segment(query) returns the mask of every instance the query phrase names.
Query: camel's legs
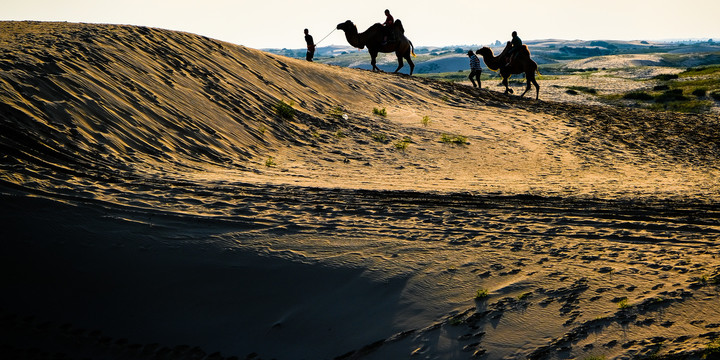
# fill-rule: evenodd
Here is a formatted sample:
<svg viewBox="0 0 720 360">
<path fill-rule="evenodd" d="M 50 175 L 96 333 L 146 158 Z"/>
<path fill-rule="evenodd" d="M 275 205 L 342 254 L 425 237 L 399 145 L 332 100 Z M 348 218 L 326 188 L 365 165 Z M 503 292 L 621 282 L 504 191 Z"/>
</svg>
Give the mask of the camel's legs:
<svg viewBox="0 0 720 360">
<path fill-rule="evenodd" d="M 524 97 L 524 96 L 530 89 L 532 85 L 532 82 L 534 82 L 534 78 L 531 80 L 526 74 L 526 83 L 527 83 L 525 91 L 522 93 L 520 97 Z"/>
<path fill-rule="evenodd" d="M 415 65 L 411 59 L 411 54 L 410 56 L 409 54 L 405 57 L 410 67 L 410 73 L 408 74 L 412 75 L 414 70 Z"/>
<path fill-rule="evenodd" d="M 376 65 L 376 58 L 378 54 L 377 52 L 373 52 L 375 53 L 370 53 L 371 57 L 371 64 L 374 72 L 375 71 L 381 71 Z"/>
<path fill-rule="evenodd" d="M 536 89 L 536 100 L 539 99 L 539 85 L 536 80 L 534 74 L 528 75 L 526 72 L 526 78 L 527 86 L 521 97 L 525 95 L 530 89 L 532 85 L 534 85 Z"/>
<path fill-rule="evenodd" d="M 394 73 L 397 73 L 404 65 L 402 56 L 400 54 L 396 53 L 396 54 L 398 61 L 398 66 Z"/>
</svg>

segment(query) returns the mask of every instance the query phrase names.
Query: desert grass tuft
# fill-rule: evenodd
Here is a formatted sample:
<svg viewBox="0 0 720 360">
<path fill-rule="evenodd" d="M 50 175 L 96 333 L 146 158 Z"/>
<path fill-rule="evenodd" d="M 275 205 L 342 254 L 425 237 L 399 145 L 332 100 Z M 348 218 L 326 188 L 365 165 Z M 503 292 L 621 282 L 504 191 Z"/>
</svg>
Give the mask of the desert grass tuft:
<svg viewBox="0 0 720 360">
<path fill-rule="evenodd" d="M 720 338 L 716 338 L 707 344 L 702 356 L 703 359 L 716 359 L 720 358 Z"/>
<path fill-rule="evenodd" d="M 427 127 L 430 123 L 431 121 L 430 117 L 426 115 L 426 116 L 423 117 L 421 121 L 423 125 L 423 126 Z"/>
<path fill-rule="evenodd" d="M 387 112 L 385 108 L 379 109 L 376 107 L 374 108 L 373 109 L 373 114 L 385 117 L 387 116 Z"/>
<path fill-rule="evenodd" d="M 287 119 L 293 119 L 296 113 L 296 111 L 293 107 L 294 103 L 291 101 L 289 104 L 284 102 L 282 99 L 275 104 L 275 113 L 282 118 Z"/>
<path fill-rule="evenodd" d="M 274 167 L 278 164 L 276 164 L 274 158 L 271 156 L 269 156 L 265 163 L 266 166 L 269 167 Z"/>
<path fill-rule="evenodd" d="M 489 292 L 488 290 L 484 288 L 481 288 L 476 291 L 475 299 L 477 300 L 481 300 L 486 298 L 489 296 Z"/>
<path fill-rule="evenodd" d="M 343 116 L 345 113 L 345 112 L 340 106 L 336 106 L 334 107 L 328 111 L 328 115 L 339 118 Z"/>
<path fill-rule="evenodd" d="M 627 298 L 622 298 L 618 303 L 618 305 L 617 305 L 620 310 L 625 310 L 629 308 L 630 306 Z"/>
<path fill-rule="evenodd" d="M 385 143 L 388 141 L 387 136 L 386 134 L 382 133 L 373 133 L 370 135 L 373 140 L 380 143 Z"/>
<path fill-rule="evenodd" d="M 411 140 L 410 139 L 406 137 L 401 140 L 396 142 L 394 145 L 396 149 L 403 151 L 405 151 L 410 143 L 411 143 Z"/>
<path fill-rule="evenodd" d="M 440 141 L 447 144 L 454 144 L 463 145 L 467 143 L 467 137 L 460 135 L 459 135 L 442 134 L 441 137 Z"/>
</svg>

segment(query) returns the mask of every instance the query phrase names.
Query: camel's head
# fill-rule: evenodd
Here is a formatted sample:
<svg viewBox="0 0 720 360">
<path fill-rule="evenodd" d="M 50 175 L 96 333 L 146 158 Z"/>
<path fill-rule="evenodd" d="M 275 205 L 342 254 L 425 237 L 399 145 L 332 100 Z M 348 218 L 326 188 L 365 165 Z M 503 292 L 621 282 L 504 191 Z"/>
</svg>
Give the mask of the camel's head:
<svg viewBox="0 0 720 360">
<path fill-rule="evenodd" d="M 477 50 L 476 53 L 477 54 L 482 56 L 491 55 L 492 57 L 492 53 L 493 53 L 491 49 L 487 47 L 483 47 L 483 48 Z"/>
<path fill-rule="evenodd" d="M 337 29 L 340 30 L 346 31 L 352 29 L 354 26 L 353 22 L 349 20 L 346 21 L 337 25 Z"/>
</svg>

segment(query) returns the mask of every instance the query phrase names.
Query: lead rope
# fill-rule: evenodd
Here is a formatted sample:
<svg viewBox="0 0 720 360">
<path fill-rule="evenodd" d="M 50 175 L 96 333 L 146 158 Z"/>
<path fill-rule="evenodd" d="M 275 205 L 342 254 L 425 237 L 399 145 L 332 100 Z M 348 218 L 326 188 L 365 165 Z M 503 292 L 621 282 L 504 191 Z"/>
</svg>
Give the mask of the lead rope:
<svg viewBox="0 0 720 360">
<path fill-rule="evenodd" d="M 333 32 L 337 30 L 338 29 L 334 29 L 323 38 L 321 40 L 314 44 L 316 47 L 321 42 L 331 35 Z"/>
</svg>

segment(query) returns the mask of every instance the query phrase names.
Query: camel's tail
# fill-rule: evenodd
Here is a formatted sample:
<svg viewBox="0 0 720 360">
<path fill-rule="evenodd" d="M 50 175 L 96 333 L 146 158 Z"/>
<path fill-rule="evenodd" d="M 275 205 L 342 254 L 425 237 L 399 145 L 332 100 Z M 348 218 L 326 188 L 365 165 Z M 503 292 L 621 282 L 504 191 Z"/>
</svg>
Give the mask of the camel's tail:
<svg viewBox="0 0 720 360">
<path fill-rule="evenodd" d="M 416 57 L 416 54 L 414 52 L 414 46 L 410 40 L 408 38 L 408 41 L 411 46 L 411 55 L 414 57 Z"/>
</svg>

